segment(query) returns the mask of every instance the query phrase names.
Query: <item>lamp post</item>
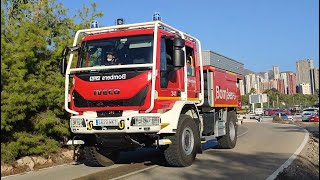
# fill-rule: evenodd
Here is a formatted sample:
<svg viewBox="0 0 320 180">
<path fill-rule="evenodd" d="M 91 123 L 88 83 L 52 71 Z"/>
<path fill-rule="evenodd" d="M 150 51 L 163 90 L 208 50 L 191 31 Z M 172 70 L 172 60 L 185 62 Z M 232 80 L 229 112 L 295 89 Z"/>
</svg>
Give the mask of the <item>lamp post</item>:
<svg viewBox="0 0 320 180">
<path fill-rule="evenodd" d="M 279 108 L 279 98 L 277 93 L 277 108 Z"/>
</svg>

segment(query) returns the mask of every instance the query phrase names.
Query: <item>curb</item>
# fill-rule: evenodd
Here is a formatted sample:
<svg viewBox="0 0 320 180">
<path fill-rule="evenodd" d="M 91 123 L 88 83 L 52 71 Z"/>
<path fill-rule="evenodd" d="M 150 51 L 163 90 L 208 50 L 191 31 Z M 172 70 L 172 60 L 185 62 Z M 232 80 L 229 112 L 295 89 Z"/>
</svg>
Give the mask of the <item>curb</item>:
<svg viewBox="0 0 320 180">
<path fill-rule="evenodd" d="M 292 164 L 292 163 L 304 148 L 307 143 L 309 139 L 309 132 L 304 128 L 303 127 L 291 124 L 287 124 L 289 125 L 298 127 L 305 131 L 305 135 L 304 139 L 296 151 L 291 155 L 289 159 L 284 162 L 274 173 L 269 176 L 266 180 L 274 180 L 279 174 L 280 173 L 286 168 Z"/>
</svg>

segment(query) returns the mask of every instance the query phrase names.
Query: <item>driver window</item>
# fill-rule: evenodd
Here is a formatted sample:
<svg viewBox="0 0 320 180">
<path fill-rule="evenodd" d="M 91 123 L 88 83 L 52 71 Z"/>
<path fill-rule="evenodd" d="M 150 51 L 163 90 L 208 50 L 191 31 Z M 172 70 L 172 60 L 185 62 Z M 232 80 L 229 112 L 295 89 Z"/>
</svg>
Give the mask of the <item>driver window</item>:
<svg viewBox="0 0 320 180">
<path fill-rule="evenodd" d="M 80 66 L 83 67 L 91 67 L 95 66 L 100 65 L 102 53 L 102 48 L 100 47 L 88 46 L 87 52 L 86 50 L 82 55 L 82 58 L 80 62 L 81 63 Z"/>
<path fill-rule="evenodd" d="M 173 40 L 169 39 L 167 39 L 164 37 L 161 38 L 160 55 L 160 78 L 160 84 L 161 88 L 166 88 L 168 87 L 168 83 L 171 78 L 174 74 L 173 59 L 172 60 L 173 54 Z"/>
<path fill-rule="evenodd" d="M 194 53 L 192 48 L 187 46 L 186 47 L 186 53 L 187 57 L 186 55 L 187 61 L 187 75 L 190 76 L 195 76 L 195 66 Z"/>
</svg>

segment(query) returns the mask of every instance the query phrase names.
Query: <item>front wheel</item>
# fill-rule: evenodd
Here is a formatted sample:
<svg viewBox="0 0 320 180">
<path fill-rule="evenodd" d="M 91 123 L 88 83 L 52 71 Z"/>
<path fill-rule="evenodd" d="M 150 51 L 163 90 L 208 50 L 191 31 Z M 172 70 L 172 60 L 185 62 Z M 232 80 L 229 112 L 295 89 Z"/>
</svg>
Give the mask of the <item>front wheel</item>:
<svg viewBox="0 0 320 180">
<path fill-rule="evenodd" d="M 104 167 L 108 166 L 113 165 L 116 160 L 118 159 L 119 153 L 118 151 L 108 152 L 108 153 L 104 151 L 98 147 L 94 146 L 84 146 L 83 148 L 84 160 L 84 164 L 88 166 L 97 167 Z"/>
<path fill-rule="evenodd" d="M 184 167 L 189 166 L 194 162 L 196 156 L 198 145 L 200 140 L 200 136 L 199 131 L 195 122 L 190 116 L 182 114 L 179 119 L 177 131 L 173 136 L 171 136 L 165 137 L 172 141 L 172 145 L 171 143 L 164 151 L 164 155 L 167 162 L 170 166 L 180 167 Z"/>
<path fill-rule="evenodd" d="M 236 112 L 232 111 L 231 111 L 227 113 L 226 130 L 226 134 L 223 136 L 217 138 L 218 142 L 219 143 L 218 148 L 227 149 L 231 149 L 235 147 L 237 139 L 237 133 L 236 116 Z"/>
</svg>

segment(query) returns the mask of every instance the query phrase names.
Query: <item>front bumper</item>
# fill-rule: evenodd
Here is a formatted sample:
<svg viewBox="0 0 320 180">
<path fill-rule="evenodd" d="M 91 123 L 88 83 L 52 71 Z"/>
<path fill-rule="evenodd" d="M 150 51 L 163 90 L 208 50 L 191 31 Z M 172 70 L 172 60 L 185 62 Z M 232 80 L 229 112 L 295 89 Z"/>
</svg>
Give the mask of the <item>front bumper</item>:
<svg viewBox="0 0 320 180">
<path fill-rule="evenodd" d="M 144 114 L 134 113 L 136 114 L 131 114 L 119 117 L 98 117 L 94 115 L 82 115 L 72 116 L 70 120 L 70 128 L 73 133 L 78 134 L 86 134 L 109 133 L 158 133 L 161 129 L 161 121 L 159 113 L 154 113 Z M 104 125 L 99 124 L 101 121 L 106 122 L 104 121 L 113 122 L 107 125 L 103 124 Z M 138 125 L 137 119 L 139 119 L 139 123 Z M 153 119 L 158 119 L 158 124 L 156 120 Z M 149 122 L 151 118 L 152 123 Z"/>
</svg>

